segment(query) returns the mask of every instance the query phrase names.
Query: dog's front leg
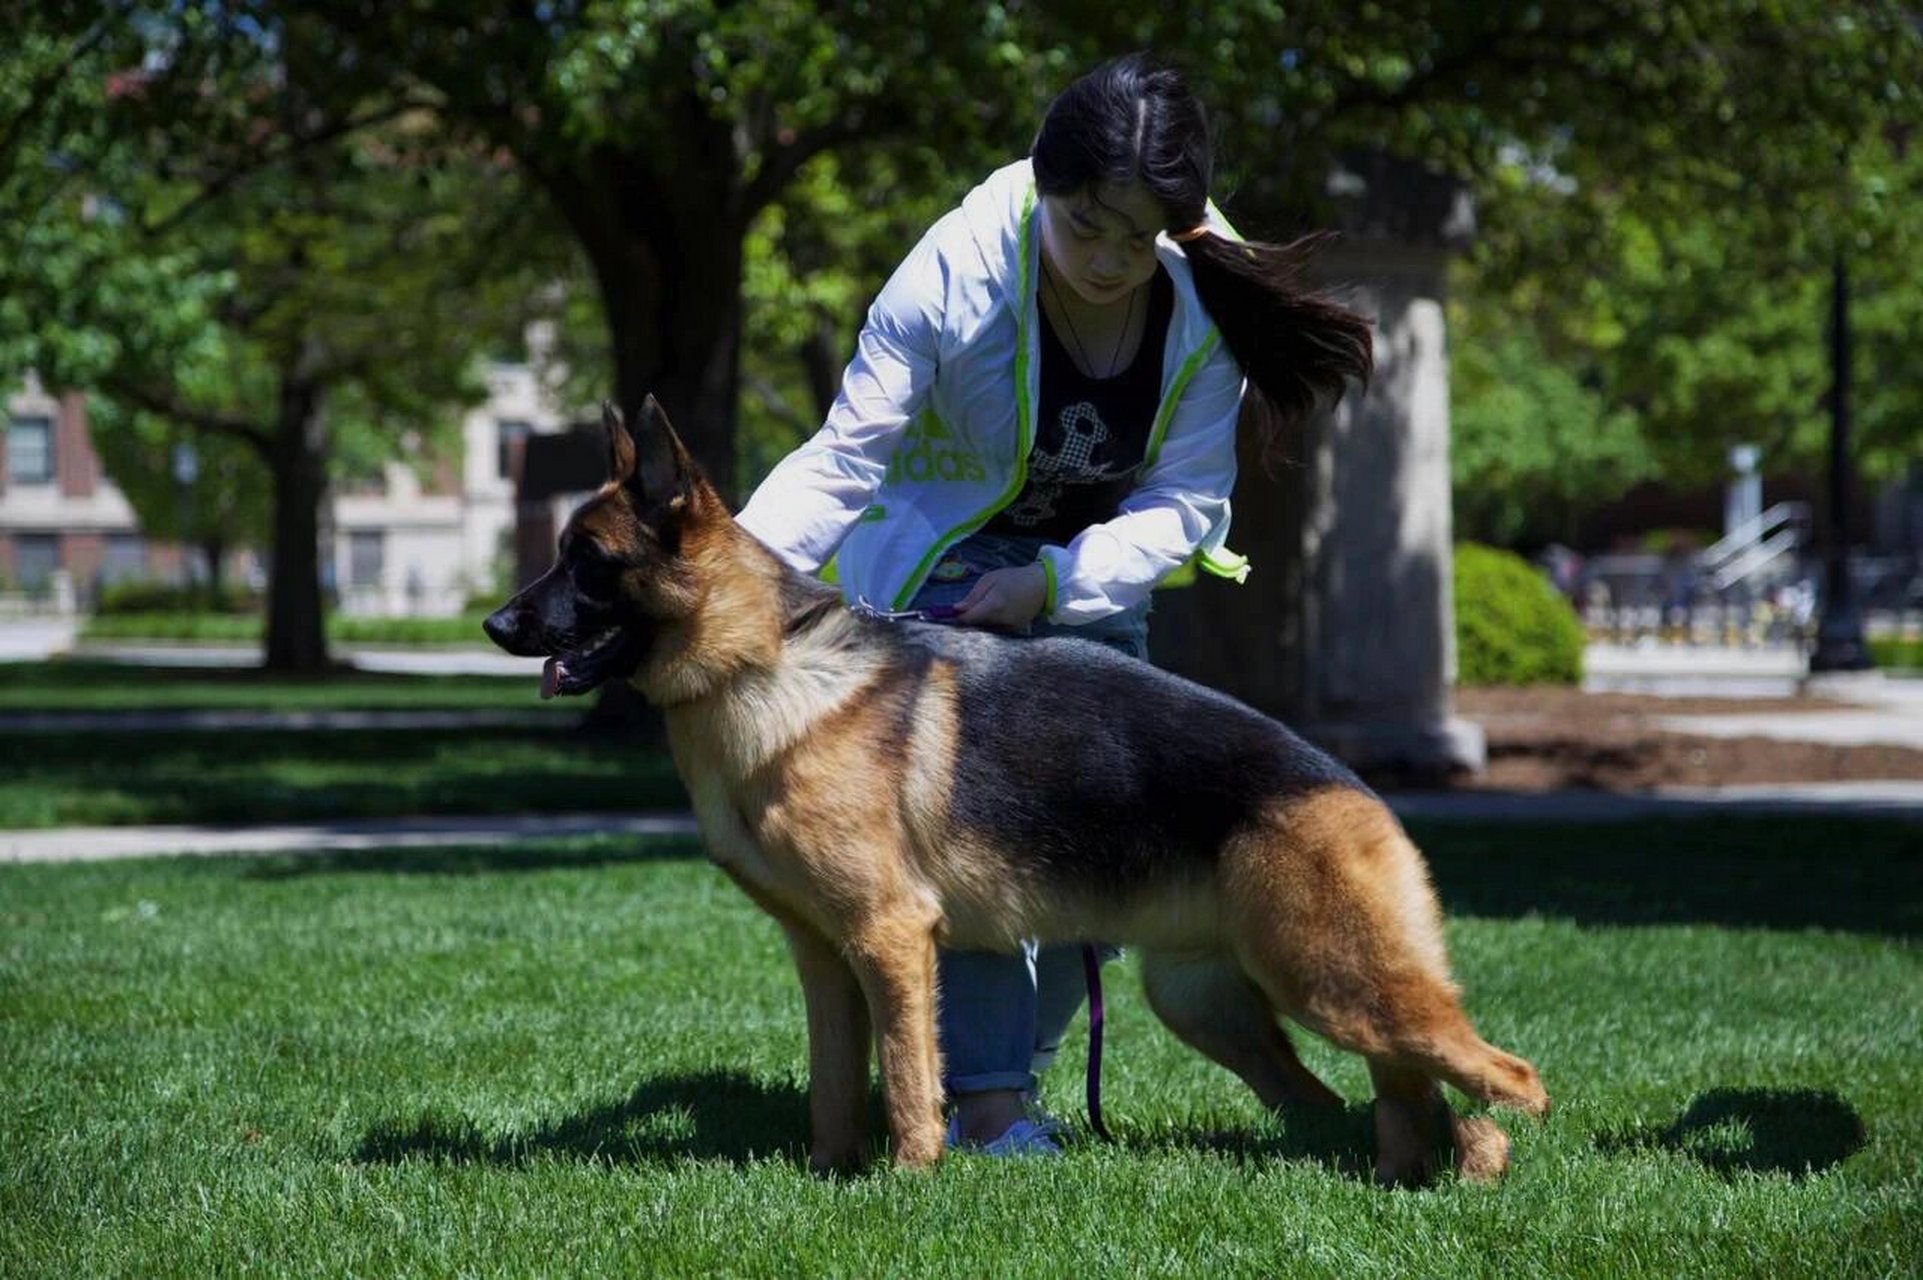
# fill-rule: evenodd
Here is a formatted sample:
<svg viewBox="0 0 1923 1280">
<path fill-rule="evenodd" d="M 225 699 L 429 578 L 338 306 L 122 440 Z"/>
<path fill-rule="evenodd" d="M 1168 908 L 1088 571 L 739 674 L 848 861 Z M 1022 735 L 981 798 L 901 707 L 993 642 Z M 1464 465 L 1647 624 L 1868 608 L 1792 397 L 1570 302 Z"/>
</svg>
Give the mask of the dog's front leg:
<svg viewBox="0 0 1923 1280">
<path fill-rule="evenodd" d="M 927 1166 L 939 1159 L 943 1143 L 940 1115 L 940 1071 L 934 1024 L 935 956 L 932 921 L 922 912 L 906 909 L 872 917 L 849 935 L 848 957 L 865 993 L 878 1044 L 886 1108 L 896 1164 L 909 1167 Z"/>
<path fill-rule="evenodd" d="M 866 1107 L 870 1033 L 867 1003 L 853 971 L 832 945 L 804 924 L 783 922 L 801 981 L 806 1009 L 810 1066 L 811 1167 L 817 1174 L 859 1167 L 865 1159 Z"/>
</svg>

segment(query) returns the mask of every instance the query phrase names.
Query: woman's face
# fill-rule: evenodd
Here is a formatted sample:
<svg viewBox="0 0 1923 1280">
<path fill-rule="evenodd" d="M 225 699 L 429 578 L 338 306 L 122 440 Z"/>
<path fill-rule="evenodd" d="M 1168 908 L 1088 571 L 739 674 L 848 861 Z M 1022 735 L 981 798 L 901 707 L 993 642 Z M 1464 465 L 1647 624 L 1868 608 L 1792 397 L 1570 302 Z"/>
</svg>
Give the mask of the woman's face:
<svg viewBox="0 0 1923 1280">
<path fill-rule="evenodd" d="M 1043 253 L 1057 278 L 1068 283 L 1085 302 L 1099 307 L 1116 303 L 1153 276 L 1157 263 L 1153 242 L 1164 221 L 1160 205 L 1143 184 L 1134 182 L 1109 184 L 1063 196 L 1043 196 L 1041 217 Z"/>
</svg>

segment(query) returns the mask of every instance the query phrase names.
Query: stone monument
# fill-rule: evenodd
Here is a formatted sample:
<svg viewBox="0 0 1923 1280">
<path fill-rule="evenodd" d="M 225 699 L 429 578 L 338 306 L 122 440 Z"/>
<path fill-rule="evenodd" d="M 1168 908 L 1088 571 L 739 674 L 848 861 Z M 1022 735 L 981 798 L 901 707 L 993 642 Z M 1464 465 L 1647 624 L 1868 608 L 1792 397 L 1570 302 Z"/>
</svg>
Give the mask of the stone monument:
<svg viewBox="0 0 1923 1280">
<path fill-rule="evenodd" d="M 1429 778 L 1483 767 L 1486 752 L 1480 728 L 1449 714 L 1454 671 L 1448 368 L 1443 306 L 1448 259 L 1473 236 L 1473 207 L 1460 183 L 1382 155 L 1350 157 L 1332 173 L 1328 191 L 1342 238 L 1317 258 L 1317 279 L 1376 321 L 1376 375 L 1366 391 L 1354 387 L 1334 412 L 1321 415 L 1289 442 L 1285 461 L 1268 468 L 1245 447 L 1234 502 L 1233 549 L 1250 558 L 1253 572 L 1241 586 L 1202 576 L 1191 588 L 1158 592 L 1151 632 L 1156 661 L 1277 716 L 1358 768 Z"/>
</svg>

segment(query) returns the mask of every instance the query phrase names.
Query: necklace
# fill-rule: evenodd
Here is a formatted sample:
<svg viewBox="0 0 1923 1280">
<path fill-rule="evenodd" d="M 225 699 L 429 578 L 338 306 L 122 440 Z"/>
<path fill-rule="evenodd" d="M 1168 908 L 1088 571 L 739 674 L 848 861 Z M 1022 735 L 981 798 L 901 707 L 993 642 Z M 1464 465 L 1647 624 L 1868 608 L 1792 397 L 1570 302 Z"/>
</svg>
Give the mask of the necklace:
<svg viewBox="0 0 1923 1280">
<path fill-rule="evenodd" d="M 1058 312 L 1067 325 L 1078 356 L 1089 377 L 1093 379 L 1102 380 L 1114 377 L 1119 371 L 1118 365 L 1133 327 L 1137 301 L 1142 291 L 1141 285 L 1131 291 L 1123 327 L 1111 352 L 1104 371 L 1098 373 L 1080 337 L 1068 308 L 1055 281 L 1053 272 L 1044 259 L 1042 274 L 1053 298 Z"/>
</svg>

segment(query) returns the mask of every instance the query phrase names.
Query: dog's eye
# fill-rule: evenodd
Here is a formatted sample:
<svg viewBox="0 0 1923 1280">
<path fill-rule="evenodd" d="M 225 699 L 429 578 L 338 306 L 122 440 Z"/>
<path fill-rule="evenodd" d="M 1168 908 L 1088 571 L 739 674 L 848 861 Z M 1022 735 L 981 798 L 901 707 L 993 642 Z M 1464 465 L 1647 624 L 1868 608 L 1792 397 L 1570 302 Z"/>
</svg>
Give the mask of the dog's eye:
<svg viewBox="0 0 1923 1280">
<path fill-rule="evenodd" d="M 604 600 L 612 599 L 617 593 L 619 568 L 614 562 L 595 555 L 577 556 L 570 565 L 570 578 L 577 591 L 590 598 Z"/>
</svg>

